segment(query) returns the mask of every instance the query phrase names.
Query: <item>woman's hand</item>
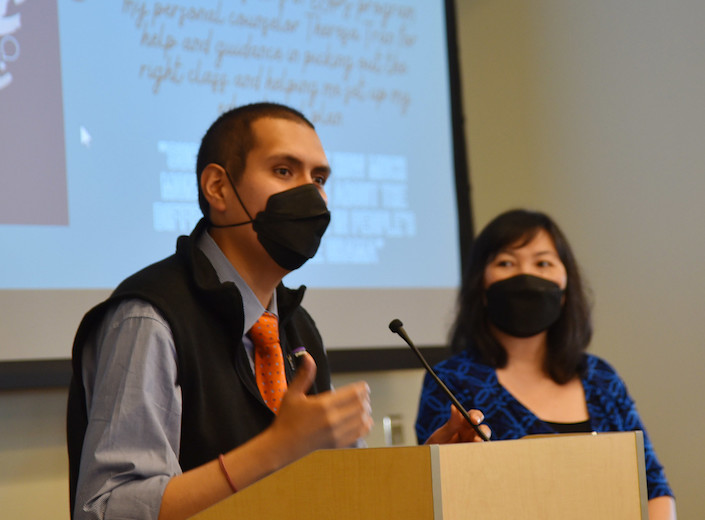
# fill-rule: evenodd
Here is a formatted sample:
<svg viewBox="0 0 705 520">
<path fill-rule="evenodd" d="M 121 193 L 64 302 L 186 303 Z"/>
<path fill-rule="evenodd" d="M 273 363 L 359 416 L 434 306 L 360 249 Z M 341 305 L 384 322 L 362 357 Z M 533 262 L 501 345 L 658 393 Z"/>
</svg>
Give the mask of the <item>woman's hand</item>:
<svg viewBox="0 0 705 520">
<path fill-rule="evenodd" d="M 424 444 L 443 444 L 463 442 L 479 442 L 483 440 L 474 429 L 466 420 L 462 414 L 452 404 L 450 417 L 446 423 L 435 431 L 427 440 Z M 486 425 L 480 425 L 484 419 L 484 415 L 478 410 L 470 410 L 468 414 L 474 424 L 478 425 L 488 439 L 491 435 L 491 429 Z"/>
</svg>

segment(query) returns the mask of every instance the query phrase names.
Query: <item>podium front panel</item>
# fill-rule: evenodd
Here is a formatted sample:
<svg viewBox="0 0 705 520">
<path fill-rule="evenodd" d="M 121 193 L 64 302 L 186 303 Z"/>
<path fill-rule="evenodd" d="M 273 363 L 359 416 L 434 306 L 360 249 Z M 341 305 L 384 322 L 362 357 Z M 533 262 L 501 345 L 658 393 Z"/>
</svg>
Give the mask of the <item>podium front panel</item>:
<svg viewBox="0 0 705 520">
<path fill-rule="evenodd" d="M 440 493 L 443 514 L 436 516 L 436 520 L 458 520 L 477 517 L 486 520 L 520 520 L 524 519 L 561 520 L 569 519 L 582 520 L 638 520 L 648 518 L 644 463 L 643 436 L 641 432 L 573 434 L 531 437 L 518 440 L 475 443 L 467 446 L 457 445 L 439 446 L 434 465 L 440 473 Z"/>
</svg>

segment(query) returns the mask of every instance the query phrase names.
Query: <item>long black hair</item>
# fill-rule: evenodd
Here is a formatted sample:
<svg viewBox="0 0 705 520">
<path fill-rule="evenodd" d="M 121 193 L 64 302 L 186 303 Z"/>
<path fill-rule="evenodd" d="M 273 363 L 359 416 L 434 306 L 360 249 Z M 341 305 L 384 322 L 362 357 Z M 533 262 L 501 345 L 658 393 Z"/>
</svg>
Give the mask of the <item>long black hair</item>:
<svg viewBox="0 0 705 520">
<path fill-rule="evenodd" d="M 566 269 L 567 279 L 563 309 L 560 318 L 549 329 L 547 335 L 547 353 L 544 368 L 552 379 L 560 384 L 567 382 L 582 371 L 584 354 L 592 336 L 591 310 L 579 268 L 567 239 L 555 222 L 545 213 L 523 209 L 514 209 L 501 214 L 489 223 L 476 238 L 471 247 L 469 263 L 465 272 L 459 299 L 459 310 L 451 332 L 451 347 L 455 353 L 468 349 L 478 353 L 484 362 L 495 368 L 507 366 L 507 352 L 491 332 L 485 305 L 484 273 L 487 266 L 500 251 L 508 247 L 520 247 L 529 243 L 541 230 L 545 230 L 552 239 L 560 259 Z"/>
</svg>

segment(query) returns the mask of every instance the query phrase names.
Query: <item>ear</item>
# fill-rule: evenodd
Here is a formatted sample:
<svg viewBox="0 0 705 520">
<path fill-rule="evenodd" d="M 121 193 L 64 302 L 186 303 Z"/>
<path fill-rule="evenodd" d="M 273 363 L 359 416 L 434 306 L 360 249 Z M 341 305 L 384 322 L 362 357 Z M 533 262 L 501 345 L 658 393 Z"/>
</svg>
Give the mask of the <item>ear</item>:
<svg viewBox="0 0 705 520">
<path fill-rule="evenodd" d="M 201 174 L 200 185 L 202 193 L 208 202 L 211 210 L 211 219 L 215 214 L 225 212 L 227 205 L 225 199 L 225 192 L 229 186 L 229 181 L 224 169 L 217 164 L 211 163 L 204 168 Z"/>
</svg>

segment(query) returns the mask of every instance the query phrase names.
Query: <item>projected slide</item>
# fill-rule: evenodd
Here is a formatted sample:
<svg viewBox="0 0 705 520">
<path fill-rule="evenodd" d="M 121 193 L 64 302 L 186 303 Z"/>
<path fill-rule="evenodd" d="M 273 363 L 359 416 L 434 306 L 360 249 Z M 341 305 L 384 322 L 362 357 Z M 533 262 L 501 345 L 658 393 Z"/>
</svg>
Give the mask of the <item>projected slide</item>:
<svg viewBox="0 0 705 520">
<path fill-rule="evenodd" d="M 334 171 L 328 186 L 332 223 L 316 258 L 287 281 L 321 287 L 454 287 L 459 279 L 455 196 L 443 2 L 330 0 L 150 1 L 0 0 L 0 156 L 0 241 L 10 248 L 0 261 L 0 288 L 22 289 L 111 288 L 130 273 L 173 252 L 176 236 L 189 232 L 201 216 L 196 201 L 195 156 L 201 136 L 219 113 L 234 106 L 260 100 L 280 101 L 301 110 L 315 123 Z"/>
</svg>

